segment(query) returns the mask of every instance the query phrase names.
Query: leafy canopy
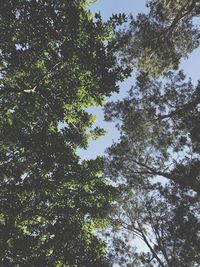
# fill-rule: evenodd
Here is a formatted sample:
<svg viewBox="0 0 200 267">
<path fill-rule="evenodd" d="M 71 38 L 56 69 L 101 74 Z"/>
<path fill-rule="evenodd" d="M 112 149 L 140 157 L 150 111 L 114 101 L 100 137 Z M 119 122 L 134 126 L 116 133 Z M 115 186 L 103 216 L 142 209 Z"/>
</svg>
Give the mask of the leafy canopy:
<svg viewBox="0 0 200 267">
<path fill-rule="evenodd" d="M 112 233 L 108 233 L 109 239 L 112 245 L 111 254 L 112 261 L 122 266 L 153 266 L 168 266 L 174 267 L 178 266 L 193 267 L 199 265 L 200 261 L 198 249 L 199 243 L 199 203 L 200 181 L 200 136 L 199 132 L 200 112 L 200 84 L 193 85 L 191 79 L 187 79 L 183 72 L 178 69 L 180 60 L 188 56 L 199 44 L 200 33 L 198 19 L 200 8 L 199 1 L 170 1 L 152 0 L 148 2 L 149 12 L 130 19 L 130 24 L 125 30 L 118 32 L 117 36 L 113 41 L 113 46 L 117 48 L 122 65 L 128 65 L 137 69 L 135 84 L 128 93 L 127 97 L 122 100 L 108 103 L 105 107 L 105 119 L 109 121 L 115 121 L 120 133 L 120 139 L 108 149 L 105 159 L 105 174 L 117 185 L 121 193 L 120 198 L 116 201 L 110 218 L 113 223 Z M 141 249 L 137 242 L 139 238 L 145 245 L 145 249 Z"/>
<path fill-rule="evenodd" d="M 193 50 L 199 46 L 199 23 L 198 18 L 200 11 L 199 0 L 185 0 L 181 1 L 177 0 L 171 0 L 167 1 L 159 0 L 152 0 L 147 2 L 147 6 L 149 10 L 148 14 L 141 13 L 135 18 L 131 17 L 129 26 L 125 30 L 118 33 L 118 37 L 114 42 L 115 46 L 119 47 L 119 53 L 123 62 L 126 64 L 128 63 L 137 68 L 154 76 L 158 76 L 163 73 L 171 69 L 178 69 L 179 64 L 182 57 L 187 57 Z"/>
<path fill-rule="evenodd" d="M 0 225 L 1 238 L 0 243 L 0 263 L 4 266 L 18 265 L 25 266 L 107 266 L 107 261 L 105 255 L 105 245 L 95 234 L 95 230 L 106 225 L 106 214 L 113 197 L 114 190 L 103 177 L 102 172 L 103 167 L 101 159 L 81 162 L 76 154 L 76 149 L 80 147 L 85 148 L 90 135 L 88 129 L 92 125 L 93 117 L 86 112 L 86 107 L 93 105 L 102 105 L 104 97 L 119 89 L 115 84 L 129 74 L 128 70 L 124 69 L 117 64 L 114 52 L 110 45 L 117 24 L 122 23 L 122 19 L 103 23 L 99 13 L 93 18 L 91 14 L 87 9 L 87 1 L 81 0 L 58 0 L 10 1 L 1 1 L 0 18 L 0 34 L 1 38 L 0 53 L 0 90 L 1 94 L 0 103 L 1 116 L 0 125 L 1 148 L 0 157 Z M 98 128 L 95 132 L 95 137 L 102 133 Z"/>
</svg>

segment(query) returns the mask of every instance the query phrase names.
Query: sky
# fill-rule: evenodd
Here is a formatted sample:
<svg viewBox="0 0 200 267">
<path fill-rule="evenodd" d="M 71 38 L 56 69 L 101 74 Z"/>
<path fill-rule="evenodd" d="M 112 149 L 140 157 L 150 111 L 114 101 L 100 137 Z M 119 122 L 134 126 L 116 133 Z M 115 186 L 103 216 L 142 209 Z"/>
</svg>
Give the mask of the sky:
<svg viewBox="0 0 200 267">
<path fill-rule="evenodd" d="M 103 112 L 101 107 L 92 107 L 87 110 L 91 113 L 96 115 L 97 120 L 94 126 L 98 126 L 103 128 L 108 132 L 105 136 L 98 139 L 94 141 L 90 140 L 89 146 L 87 150 L 79 149 L 78 153 L 82 159 L 89 159 L 94 158 L 99 155 L 101 156 L 105 154 L 105 151 L 113 142 L 118 140 L 119 134 L 115 127 L 115 123 L 105 122 Z M 148 11 L 145 5 L 146 0 L 97 0 L 96 2 L 91 4 L 89 8 L 93 14 L 96 12 L 100 12 L 102 16 L 103 20 L 107 20 L 113 13 L 120 13 L 133 14 L 134 18 L 139 13 L 144 13 Z M 185 72 L 188 76 L 192 77 L 194 83 L 197 81 L 200 67 L 200 60 L 199 62 L 195 59 L 200 57 L 200 50 L 198 49 L 191 54 L 187 60 L 182 60 L 180 66 Z M 118 99 L 121 99 L 126 96 L 126 92 L 134 85 L 134 78 L 130 76 L 130 78 L 119 84 L 120 90 L 119 94 L 114 93 L 107 101 L 114 101 Z"/>
<path fill-rule="evenodd" d="M 135 17 L 138 13 L 142 13 L 146 11 L 147 9 L 145 6 L 146 0 L 97 0 L 95 3 L 91 4 L 90 9 L 93 13 L 98 12 L 100 11 L 102 16 L 105 20 L 109 18 L 113 13 L 120 13 L 133 14 Z"/>
</svg>

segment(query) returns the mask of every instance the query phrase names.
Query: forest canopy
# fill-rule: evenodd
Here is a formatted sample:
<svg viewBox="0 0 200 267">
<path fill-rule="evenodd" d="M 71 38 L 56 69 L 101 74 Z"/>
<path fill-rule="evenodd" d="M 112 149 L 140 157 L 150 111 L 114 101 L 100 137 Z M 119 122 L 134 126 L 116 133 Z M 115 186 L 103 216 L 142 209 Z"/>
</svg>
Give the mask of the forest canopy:
<svg viewBox="0 0 200 267">
<path fill-rule="evenodd" d="M 121 13 L 112 15 L 107 21 L 103 20 L 100 13 L 92 14 L 89 8 L 91 1 L 81 0 L 0 0 L 0 117 L 0 266 L 31 266 L 102 267 L 106 266 L 163 267 L 197 267 L 200 263 L 200 223 L 199 219 L 200 167 L 200 84 L 193 84 L 191 79 L 180 69 L 180 61 L 188 56 L 199 47 L 200 30 L 198 20 L 200 12 L 200 3 L 196 0 L 153 0 L 147 1 L 148 12 L 135 17 Z M 89 160 L 81 160 L 76 151 L 80 148 L 87 149 L 90 138 L 96 139 L 105 133 L 104 129 L 93 127 L 94 117 L 87 108 L 93 106 L 102 106 L 112 93 L 119 92 L 119 84 L 132 74 L 136 76 L 126 98 L 113 102 L 108 102 L 104 107 L 106 121 L 115 121 L 121 137 L 106 152 L 104 156 Z M 137 244 L 139 239 L 146 245 L 142 251 Z"/>
<path fill-rule="evenodd" d="M 114 22 L 103 22 L 99 14 L 94 18 L 88 10 L 86 1 L 64 1 L 60 0 L 52 1 L 2 1 L 0 5 L 0 34 L 1 38 L 0 63 L 1 67 L 0 84 L 1 95 L 0 104 L 1 113 L 0 132 L 1 139 L 0 168 L 1 179 L 0 184 L 0 229 L 1 233 L 0 256 L 0 266 L 68 266 L 107 266 L 107 258 L 105 252 L 105 244 L 96 235 L 96 229 L 102 228 L 107 225 L 106 214 L 115 193 L 114 188 L 107 182 L 102 173 L 103 169 L 102 159 L 98 158 L 93 160 L 81 162 L 76 152 L 77 148 L 86 148 L 90 135 L 100 136 L 103 130 L 97 129 L 92 133 L 88 131 L 94 120 L 93 116 L 86 111 L 86 107 L 93 105 L 101 105 L 105 97 L 118 90 L 117 81 L 121 80 L 128 74 L 128 70 L 123 68 L 117 64 L 114 49 L 108 44 L 114 35 L 116 25 L 123 22 L 116 18 Z"/>
<path fill-rule="evenodd" d="M 122 64 L 131 66 L 135 71 L 136 79 L 126 98 L 113 102 L 108 103 L 105 107 L 105 120 L 116 122 L 116 126 L 120 132 L 120 140 L 107 149 L 107 154 L 105 158 L 105 174 L 121 189 L 121 197 L 115 202 L 110 216 L 113 226 L 110 237 L 113 243 L 111 255 L 118 266 L 163 266 L 174 266 L 194 267 L 200 264 L 199 246 L 200 242 L 199 200 L 200 182 L 200 83 L 194 84 L 179 67 L 181 59 L 186 58 L 195 49 L 199 48 L 200 32 L 198 19 L 200 11 L 199 1 L 165 1 L 153 0 L 147 2 L 148 13 L 140 14 L 135 18 L 131 16 L 128 27 L 118 32 L 113 44 L 119 48 L 118 55 Z M 143 249 L 138 247 L 139 240 L 142 240 Z"/>
</svg>

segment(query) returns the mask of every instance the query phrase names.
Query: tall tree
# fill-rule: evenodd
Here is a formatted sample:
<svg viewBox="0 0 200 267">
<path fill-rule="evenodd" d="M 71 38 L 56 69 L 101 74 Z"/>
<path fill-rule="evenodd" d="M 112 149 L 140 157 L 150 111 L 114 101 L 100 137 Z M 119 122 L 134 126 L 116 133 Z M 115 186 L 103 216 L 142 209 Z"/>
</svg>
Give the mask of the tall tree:
<svg viewBox="0 0 200 267">
<path fill-rule="evenodd" d="M 199 46 L 199 38 L 200 36 L 198 19 L 200 12 L 200 4 L 198 0 L 171 0 L 167 1 L 157 0 L 151 0 L 146 2 L 150 12 L 138 14 L 137 18 L 132 18 L 128 27 L 123 31 L 119 32 L 118 37 L 114 45 L 118 46 L 124 63 L 128 63 L 154 76 L 158 76 L 169 69 L 177 69 L 182 57 L 187 57 L 193 50 Z"/>
<path fill-rule="evenodd" d="M 1 0 L 0 7 L 0 70 L 0 90 L 1 94 L 0 103 L 1 116 L 0 127 L 1 145 L 0 160 L 0 265 L 5 266 L 70 266 L 107 266 L 105 254 L 104 243 L 95 236 L 95 229 L 106 224 L 106 213 L 112 199 L 114 190 L 102 176 L 102 160 L 98 158 L 95 160 L 80 162 L 75 150 L 79 147 L 86 148 L 90 134 L 88 128 L 92 125 L 93 117 L 84 109 L 89 106 L 102 104 L 105 96 L 109 96 L 112 91 L 118 90 L 116 83 L 129 73 L 117 65 L 115 56 L 110 44 L 116 25 L 122 23 L 123 17 L 112 19 L 105 24 L 98 13 L 94 19 L 87 9 L 87 1 L 83 0 L 72 1 L 68 0 L 40 0 L 26 1 L 22 0 L 10 1 Z M 102 132 L 97 129 L 93 134 L 97 135 Z"/>
<path fill-rule="evenodd" d="M 109 237 L 112 241 L 112 255 L 113 261 L 121 266 L 156 267 L 154 266 L 165 267 L 177 267 L 175 266 L 191 267 L 198 266 L 200 262 L 200 255 L 199 250 L 200 240 L 199 233 L 200 229 L 199 214 L 199 196 L 187 192 L 187 190 L 182 190 L 172 182 L 167 188 L 159 185 L 146 189 L 140 187 L 124 191 L 120 200 L 113 210 L 113 227 Z M 141 239 L 142 242 L 139 247 L 137 244 Z"/>
<path fill-rule="evenodd" d="M 193 50 L 199 46 L 199 38 L 200 34 L 199 27 L 195 20 L 199 16 L 200 8 L 199 1 L 165 1 L 153 0 L 148 2 L 149 14 L 139 14 L 136 19 L 132 18 L 128 28 L 118 33 L 118 37 L 113 41 L 113 45 L 119 49 L 118 54 L 121 58 L 123 64 L 129 64 L 137 68 L 136 82 L 125 99 L 115 102 L 108 103 L 105 108 L 105 119 L 115 121 L 120 132 L 119 142 L 113 144 L 107 151 L 107 156 L 105 160 L 106 175 L 118 185 L 127 190 L 121 190 L 121 198 L 116 202 L 116 206 L 113 210 L 114 234 L 111 238 L 115 248 L 110 256 L 121 266 L 197 266 L 200 262 L 198 250 L 199 242 L 199 219 L 198 215 L 200 184 L 200 137 L 199 133 L 200 109 L 200 86 L 198 81 L 196 86 L 192 85 L 191 80 L 187 80 L 182 71 L 177 71 L 181 58 L 188 56 Z M 138 242 L 132 239 L 136 236 L 146 244 L 147 251 L 138 252 L 134 247 Z M 163 186 L 157 184 L 159 180 Z"/>
<path fill-rule="evenodd" d="M 109 103 L 105 106 L 105 118 L 109 121 L 115 121 L 120 133 L 120 139 L 108 149 L 105 161 L 105 173 L 115 183 L 126 188 L 127 194 L 121 189 L 121 199 L 117 201 L 112 220 L 120 224 L 115 228 L 113 242 L 116 248 L 114 257 L 121 266 L 197 266 L 200 262 L 198 250 L 199 242 L 199 227 L 198 210 L 194 206 L 199 207 L 200 177 L 200 137 L 199 133 L 200 111 L 200 84 L 193 85 L 191 79 L 187 80 L 183 72 L 177 70 L 181 59 L 188 56 L 193 50 L 199 46 L 199 38 L 200 34 L 199 25 L 196 21 L 199 15 L 200 9 L 199 1 L 168 1 L 152 0 L 148 2 L 149 12 L 145 14 L 139 14 L 136 19 L 131 18 L 130 25 L 124 31 L 120 31 L 112 44 L 119 49 L 118 54 L 121 58 L 121 63 L 131 65 L 137 69 L 135 85 L 131 89 L 125 99 Z M 139 253 L 133 250 L 133 246 L 137 246 L 137 241 L 132 240 L 132 236 L 138 236 L 146 245 L 148 252 Z M 158 194 L 154 194 L 154 186 L 159 180 L 164 187 L 159 189 Z"/>
<path fill-rule="evenodd" d="M 122 101 L 107 104 L 106 109 L 106 119 L 119 120 L 119 127 L 121 131 L 121 135 L 120 142 L 115 144 L 108 150 L 109 158 L 108 157 L 109 174 L 112 178 L 121 179 L 121 174 L 130 183 L 142 183 L 146 179 L 151 179 L 159 176 L 174 181 L 183 187 L 192 189 L 197 192 L 200 192 L 199 174 L 200 176 L 199 147 L 200 138 L 198 129 L 199 121 L 199 114 L 200 94 L 199 85 L 193 87 L 190 81 L 185 81 L 185 77 L 181 71 L 176 75 L 169 73 L 165 78 L 166 83 L 162 82 L 158 79 L 150 79 L 143 76 L 139 78 L 136 86 L 131 89 L 128 97 Z"/>
</svg>

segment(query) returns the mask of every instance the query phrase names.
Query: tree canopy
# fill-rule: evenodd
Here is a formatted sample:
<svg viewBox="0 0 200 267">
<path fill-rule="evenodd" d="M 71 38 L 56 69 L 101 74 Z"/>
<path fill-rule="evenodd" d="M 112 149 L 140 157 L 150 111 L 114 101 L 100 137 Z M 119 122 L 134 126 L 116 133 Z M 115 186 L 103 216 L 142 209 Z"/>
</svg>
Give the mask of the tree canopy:
<svg viewBox="0 0 200 267">
<path fill-rule="evenodd" d="M 98 12 L 93 16 L 88 7 L 89 0 L 1 0 L 0 7 L 0 139 L 0 266 L 27 266 L 106 267 L 116 263 L 120 266 L 157 267 L 195 267 L 200 264 L 199 213 L 200 173 L 200 83 L 194 84 L 179 68 L 179 63 L 199 46 L 200 30 L 197 21 L 200 11 L 199 1 L 195 0 L 151 0 L 147 2 L 148 13 L 129 18 L 129 22 L 123 30 L 118 27 L 128 20 L 125 14 L 112 15 L 105 23 Z M 87 107 L 103 105 L 107 96 L 119 91 L 118 83 L 128 77 L 136 68 L 136 79 L 126 98 L 105 104 L 105 120 L 115 121 L 120 132 L 120 139 L 108 149 L 105 158 L 98 157 L 91 160 L 81 160 L 77 154 L 77 148 L 87 148 L 90 138 L 99 138 L 105 131 L 97 127 L 93 129 L 94 116 L 87 111 Z M 146 251 L 139 251 L 137 247 L 138 238 L 146 245 Z M 107 237 L 107 244 L 98 232 L 105 233 Z"/>
<path fill-rule="evenodd" d="M 107 266 L 108 262 L 105 254 L 105 244 L 96 235 L 96 229 L 106 226 L 106 214 L 115 191 L 104 178 L 102 172 L 103 167 L 101 159 L 81 162 L 76 153 L 77 148 L 86 148 L 89 137 L 101 135 L 102 131 L 98 129 L 90 133 L 89 129 L 94 119 L 92 115 L 87 113 L 86 107 L 93 105 L 101 105 L 105 97 L 118 90 L 117 82 L 129 74 L 129 70 L 124 69 L 117 64 L 114 50 L 110 45 L 117 25 L 123 22 L 123 18 L 112 18 L 107 22 L 103 22 L 98 13 L 94 18 L 87 9 L 87 1 L 82 0 L 72 1 L 55 0 L 11 1 L 2 1 L 0 11 L 0 34 L 1 38 L 0 49 L 0 90 L 1 94 L 0 103 L 1 116 L 0 129 L 1 142 L 0 163 L 0 229 L 1 233 L 0 248 L 0 265 L 5 266 L 70 266 Z"/>
<path fill-rule="evenodd" d="M 130 183 L 139 180 L 140 182 L 151 177 L 160 176 L 177 182 L 180 186 L 190 188 L 197 192 L 200 190 L 199 175 L 199 122 L 199 108 L 200 98 L 199 84 L 194 87 L 190 80 L 185 82 L 185 77 L 181 71 L 176 75 L 169 73 L 165 77 L 166 83 L 155 78 L 151 79 L 139 76 L 136 86 L 131 89 L 127 98 L 122 101 L 107 104 L 106 109 L 106 119 L 119 120 L 119 127 L 121 130 L 121 139 L 119 143 L 114 144 L 109 150 L 110 160 L 110 170 L 112 175 L 120 178 L 121 172 Z"/>
<path fill-rule="evenodd" d="M 164 72 L 173 69 L 178 69 L 181 57 L 187 57 L 193 50 L 199 46 L 199 35 L 198 18 L 200 11 L 200 5 L 198 0 L 171 0 L 167 1 L 157 0 L 147 1 L 147 6 L 150 11 L 146 14 L 142 13 L 138 14 L 137 18 L 132 18 L 128 28 L 118 33 L 118 37 L 115 42 L 115 45 L 118 46 L 121 51 L 122 61 L 126 63 L 130 63 L 137 68 L 149 73 L 154 76 L 158 76 Z"/>
<path fill-rule="evenodd" d="M 117 47 L 119 59 L 124 66 L 129 65 L 136 70 L 136 79 L 126 98 L 105 105 L 105 120 L 116 122 L 116 126 L 120 132 L 120 139 L 107 149 L 105 160 L 105 173 L 120 190 L 121 196 L 113 206 L 113 213 L 109 216 L 113 224 L 112 232 L 107 234 L 113 245 L 113 251 L 111 248 L 111 258 L 121 266 L 174 266 L 194 267 L 200 264 L 198 248 L 199 244 L 199 215 L 200 169 L 200 137 L 199 133 L 200 111 L 200 86 L 198 81 L 195 85 L 179 68 L 180 60 L 190 55 L 194 49 L 199 47 L 200 28 L 197 20 L 200 10 L 199 1 L 166 1 L 152 0 L 147 3 L 150 12 L 130 18 L 130 24 L 125 29 L 118 32 L 116 37 L 113 41 L 113 46 Z M 139 238 L 145 245 L 145 249 L 137 245 Z"/>
<path fill-rule="evenodd" d="M 151 190 L 145 190 L 140 187 L 124 191 L 119 202 L 114 206 L 112 219 L 114 226 L 110 235 L 112 242 L 111 254 L 114 262 L 119 264 L 119 266 L 150 267 L 182 266 L 187 267 L 198 266 L 200 259 L 199 247 L 200 243 L 199 232 L 200 228 L 199 217 L 199 198 L 188 194 L 187 190 L 180 190 L 173 182 L 165 188 L 159 185 L 149 188 Z M 143 249 L 137 250 L 139 240 L 142 240 Z"/>
<path fill-rule="evenodd" d="M 111 219 L 113 223 L 113 232 L 111 238 L 115 248 L 112 253 L 113 258 L 121 266 L 186 266 L 184 267 L 195 266 L 200 262 L 198 250 L 199 242 L 199 217 L 198 212 L 199 208 L 200 172 L 199 149 L 199 98 L 200 94 L 199 85 L 193 87 L 191 80 L 187 81 L 181 71 L 176 74 L 170 71 L 162 80 L 155 78 L 150 78 L 143 74 L 139 76 L 136 84 L 130 91 L 128 97 L 115 103 L 109 103 L 106 107 L 106 119 L 116 120 L 121 134 L 119 142 L 114 143 L 107 151 L 106 166 L 105 173 L 111 180 L 120 185 L 121 196 L 115 205 Z M 144 252 L 138 252 L 136 237 L 142 240 L 148 249 Z M 136 248 L 132 247 L 135 243 Z"/>
</svg>

